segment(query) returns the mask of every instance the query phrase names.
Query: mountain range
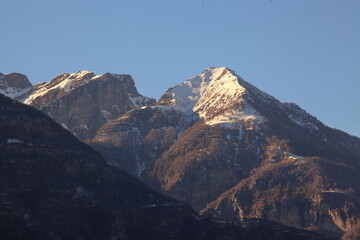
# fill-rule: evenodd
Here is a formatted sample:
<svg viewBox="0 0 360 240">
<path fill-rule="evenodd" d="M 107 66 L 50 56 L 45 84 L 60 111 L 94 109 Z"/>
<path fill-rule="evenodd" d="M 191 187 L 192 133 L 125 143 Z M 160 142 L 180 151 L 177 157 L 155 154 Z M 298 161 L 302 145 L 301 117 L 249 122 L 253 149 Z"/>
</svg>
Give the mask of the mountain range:
<svg viewBox="0 0 360 240">
<path fill-rule="evenodd" d="M 98 240 L 149 239 L 191 239 L 197 240 L 206 239 L 278 239 L 282 240 L 292 239 L 296 240 L 305 239 L 319 240 L 324 238 L 315 233 L 287 227 L 268 221 L 247 221 L 233 223 L 200 216 L 186 204 L 165 196 L 150 189 L 137 179 L 115 167 L 110 166 L 99 154 L 45 114 L 40 111 L 11 99 L 0 94 L 0 234 L 2 240 L 39 240 L 43 239 L 68 240 L 94 239 Z"/>
<path fill-rule="evenodd" d="M 258 89 L 227 68 L 210 68 L 179 85 L 172 87 L 157 101 L 139 94 L 130 75 L 105 74 L 99 75 L 85 71 L 72 74 L 61 74 L 50 82 L 29 87 L 21 74 L 23 87 L 10 86 L 9 75 L 0 75 L 0 87 L 5 94 L 41 110 L 101 153 L 107 163 L 136 177 L 155 190 L 189 204 L 202 215 L 214 217 L 229 221 L 247 221 L 253 219 L 267 219 L 292 227 L 316 231 L 329 236 L 340 236 L 345 232 L 344 239 L 352 239 L 357 234 L 360 216 L 360 139 L 338 130 L 326 126 L 294 103 L 283 103 Z"/>
</svg>

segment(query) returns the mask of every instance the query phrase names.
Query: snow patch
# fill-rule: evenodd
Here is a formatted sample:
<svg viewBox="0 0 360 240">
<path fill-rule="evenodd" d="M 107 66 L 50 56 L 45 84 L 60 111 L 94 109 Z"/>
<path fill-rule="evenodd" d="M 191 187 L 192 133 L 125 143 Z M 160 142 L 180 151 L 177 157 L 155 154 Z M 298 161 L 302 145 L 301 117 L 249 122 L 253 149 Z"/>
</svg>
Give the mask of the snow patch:
<svg viewBox="0 0 360 240">
<path fill-rule="evenodd" d="M 123 80 L 125 75 L 124 74 L 120 74 L 110 73 L 111 76 L 117 79 L 122 80 Z"/>
<path fill-rule="evenodd" d="M 89 191 L 84 188 L 81 186 L 77 186 L 76 189 L 76 193 L 75 198 L 85 197 L 86 196 L 90 195 Z"/>
<path fill-rule="evenodd" d="M 288 157 L 290 159 L 300 159 L 305 157 L 298 155 L 291 153 L 287 153 L 289 152 L 285 153 Z"/>
<path fill-rule="evenodd" d="M 141 209 L 152 208 L 156 207 L 156 204 L 150 204 L 148 205 L 146 205 L 139 208 Z"/>
<path fill-rule="evenodd" d="M 135 108 L 139 108 L 140 106 L 147 105 L 152 102 L 152 99 L 151 98 L 142 96 L 132 97 L 129 96 L 129 98 L 134 107 Z M 142 106 L 141 108 L 143 108 Z"/>
<path fill-rule="evenodd" d="M 101 112 L 107 121 L 112 117 L 112 114 L 109 112 L 105 110 L 101 109 Z"/>
<path fill-rule="evenodd" d="M 67 130 L 69 130 L 68 126 L 63 123 L 60 123 L 62 127 L 66 129 Z"/>
<path fill-rule="evenodd" d="M 287 159 L 294 160 L 294 164 L 297 165 L 305 163 L 304 159 L 303 161 L 304 156 L 297 155 L 292 153 L 286 152 L 285 155 L 289 158 Z"/>
<path fill-rule="evenodd" d="M 17 143 L 22 143 L 24 142 L 18 139 L 6 139 L 6 141 L 8 144 Z"/>
<path fill-rule="evenodd" d="M 8 97 L 15 99 L 31 91 L 32 87 L 33 86 L 29 86 L 29 87 L 22 89 L 15 88 L 11 87 L 7 87 L 6 89 L 0 89 L 0 94 L 2 94 Z"/>
<path fill-rule="evenodd" d="M 317 119 L 316 119 L 309 114 L 304 110 L 294 103 L 289 103 L 287 102 L 282 104 L 282 108 L 285 109 L 286 112 L 290 120 L 294 123 L 302 127 L 312 129 L 316 131 L 320 129 L 318 127 L 316 124 Z"/>
<path fill-rule="evenodd" d="M 89 130 L 88 126 L 86 125 L 80 125 L 80 128 L 87 129 L 85 130 Z"/>
<path fill-rule="evenodd" d="M 140 178 L 143 172 L 145 171 L 146 167 L 144 162 L 137 162 L 135 172 L 137 177 Z"/>
<path fill-rule="evenodd" d="M 331 193 L 346 194 L 350 194 L 346 191 L 337 189 L 331 189 L 329 190 L 324 190 L 320 192 L 325 193 Z"/>
</svg>

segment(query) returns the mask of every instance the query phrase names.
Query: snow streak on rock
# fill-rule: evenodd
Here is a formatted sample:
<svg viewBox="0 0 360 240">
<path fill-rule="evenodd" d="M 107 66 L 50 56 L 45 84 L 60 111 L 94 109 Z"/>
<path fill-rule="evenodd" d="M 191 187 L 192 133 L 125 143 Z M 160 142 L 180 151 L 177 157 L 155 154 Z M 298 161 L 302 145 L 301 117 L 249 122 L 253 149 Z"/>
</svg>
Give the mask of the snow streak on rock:
<svg viewBox="0 0 360 240">
<path fill-rule="evenodd" d="M 21 98 L 26 95 L 32 90 L 32 86 L 31 84 L 25 75 L 17 73 L 12 73 L 5 75 L 4 75 L 0 73 L 0 94 L 2 94 L 8 97 L 19 100 Z"/>
</svg>

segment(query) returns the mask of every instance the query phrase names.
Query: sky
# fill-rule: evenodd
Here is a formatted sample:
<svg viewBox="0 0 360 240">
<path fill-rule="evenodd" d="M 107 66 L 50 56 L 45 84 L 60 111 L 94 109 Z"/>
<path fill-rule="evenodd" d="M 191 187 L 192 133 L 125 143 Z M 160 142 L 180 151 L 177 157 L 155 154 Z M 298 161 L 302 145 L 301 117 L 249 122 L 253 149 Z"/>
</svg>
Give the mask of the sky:
<svg viewBox="0 0 360 240">
<path fill-rule="evenodd" d="M 228 67 L 247 81 L 284 102 L 294 102 L 329 126 L 360 137 L 360 0 L 354 0 L 172 0 L 127 0 L 0 0 L 0 72 L 4 73 L 17 72 L 25 74 L 33 84 L 44 81 L 49 81 L 61 73 L 88 70 L 98 74 L 107 72 L 123 74 L 131 74 L 140 93 L 157 99 L 170 87 L 180 83 L 210 67 Z"/>
</svg>

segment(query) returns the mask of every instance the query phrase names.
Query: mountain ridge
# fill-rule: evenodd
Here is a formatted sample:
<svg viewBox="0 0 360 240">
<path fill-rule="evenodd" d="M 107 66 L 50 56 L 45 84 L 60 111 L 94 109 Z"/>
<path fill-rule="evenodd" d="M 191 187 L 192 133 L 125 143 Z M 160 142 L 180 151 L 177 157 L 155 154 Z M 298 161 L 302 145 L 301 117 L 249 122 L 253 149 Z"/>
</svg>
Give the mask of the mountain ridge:
<svg viewBox="0 0 360 240">
<path fill-rule="evenodd" d="M 111 163 L 138 177 L 146 183 L 166 194 L 191 204 L 196 210 L 222 217 L 245 219 L 249 217 L 266 218 L 275 212 L 277 217 L 270 219 L 299 228 L 313 228 L 320 232 L 330 232 L 339 236 L 359 221 L 360 214 L 353 210 L 348 212 L 345 199 L 337 198 L 336 203 L 339 210 L 335 215 L 328 191 L 338 188 L 353 196 L 351 201 L 356 207 L 360 191 L 353 168 L 360 169 L 360 139 L 338 130 L 330 128 L 295 104 L 282 102 L 253 86 L 226 68 L 210 68 L 186 81 L 169 89 L 154 106 L 145 106 L 127 113 L 119 118 L 106 123 L 89 143 L 102 154 Z M 224 215 L 219 207 L 216 212 L 205 210 L 206 206 L 243 181 L 252 182 L 257 171 L 259 182 L 268 181 L 266 175 L 273 174 L 273 181 L 284 188 L 288 185 L 287 178 L 295 182 L 294 186 L 283 193 L 275 193 L 274 201 L 256 206 L 256 201 L 262 201 L 258 191 L 272 191 L 273 185 L 255 185 L 254 191 L 244 195 L 254 199 L 246 202 L 248 210 L 246 216 L 235 214 Z M 338 166 L 343 166 L 353 179 L 350 183 L 344 181 Z M 310 175 L 302 181 L 299 174 L 302 170 L 320 174 L 320 178 Z M 273 166 L 288 166 L 282 174 L 287 177 L 280 178 L 278 168 Z M 308 184 L 312 194 L 306 195 L 301 189 Z M 339 216 L 349 214 L 350 224 Z M 314 200 L 312 195 L 322 199 L 320 205 Z M 302 210 L 313 213 L 313 215 L 301 215 Z M 284 203 L 278 202 L 280 198 L 288 199 Z M 230 200 L 228 209 L 234 209 Z M 335 178 L 331 176 L 331 171 L 337 174 Z M 290 189 L 294 192 L 295 197 L 291 197 Z M 288 221 L 291 214 L 295 221 Z M 289 208 L 299 209 L 294 212 Z"/>
<path fill-rule="evenodd" d="M 49 82 L 43 82 L 32 87 L 29 81 L 30 89 L 24 94 L 15 98 L 29 105 L 36 107 L 52 117 L 72 132 L 78 137 L 83 140 L 93 137 L 100 126 L 109 120 L 113 119 L 130 110 L 141 106 L 153 104 L 155 100 L 151 98 L 145 97 L 138 93 L 134 81 L 130 75 L 126 74 L 118 74 L 106 73 L 97 75 L 89 71 L 79 71 L 75 73 L 62 73 Z"/>
</svg>

